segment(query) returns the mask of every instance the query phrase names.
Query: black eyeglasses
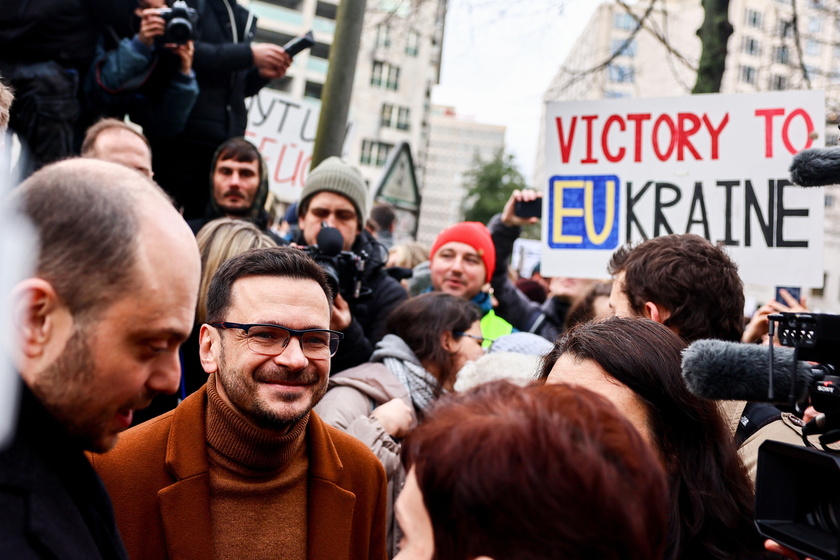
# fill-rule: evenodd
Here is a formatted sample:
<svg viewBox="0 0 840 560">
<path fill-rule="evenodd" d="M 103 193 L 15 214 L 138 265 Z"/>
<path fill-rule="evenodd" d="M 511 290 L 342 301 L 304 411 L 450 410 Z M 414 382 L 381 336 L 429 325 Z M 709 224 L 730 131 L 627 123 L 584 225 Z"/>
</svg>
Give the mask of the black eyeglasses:
<svg viewBox="0 0 840 560">
<path fill-rule="evenodd" d="M 299 338 L 302 351 L 305 356 L 312 359 L 324 359 L 334 356 L 337 350 L 339 343 L 343 338 L 343 333 L 326 329 L 305 329 L 299 330 L 271 324 L 244 324 L 229 322 L 211 323 L 210 326 L 223 329 L 240 329 L 244 331 L 247 345 L 250 350 L 258 355 L 276 356 L 282 353 L 288 345 L 292 336 Z"/>
<path fill-rule="evenodd" d="M 496 340 L 492 339 L 483 337 L 462 332 L 453 332 L 454 335 L 459 336 L 465 336 L 473 339 L 478 341 L 482 346 L 485 342 L 485 341 L 491 344 Z"/>
</svg>

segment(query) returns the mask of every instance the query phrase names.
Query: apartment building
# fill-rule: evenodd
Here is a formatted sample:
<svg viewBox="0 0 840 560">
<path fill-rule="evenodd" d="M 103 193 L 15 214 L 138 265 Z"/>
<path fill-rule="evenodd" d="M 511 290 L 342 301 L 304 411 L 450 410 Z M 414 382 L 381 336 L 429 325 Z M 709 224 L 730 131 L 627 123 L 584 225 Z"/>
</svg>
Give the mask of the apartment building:
<svg viewBox="0 0 840 560">
<path fill-rule="evenodd" d="M 441 52 L 445 17 L 445 0 L 367 0 L 350 109 L 347 150 L 344 157 L 359 167 L 370 184 L 376 184 L 390 150 L 401 141 L 409 142 L 417 169 L 418 179 L 422 184 L 428 149 L 431 88 L 439 81 Z M 300 53 L 285 77 L 271 83 L 269 87 L 286 92 L 297 98 L 320 99 L 327 73 L 329 55 L 333 40 L 339 0 L 241 0 L 259 18 L 257 40 L 283 44 L 311 28 L 317 42 L 311 50 Z"/>
<path fill-rule="evenodd" d="M 463 219 L 462 203 L 468 188 L 464 183 L 464 174 L 475 166 L 477 160 L 489 162 L 499 150 L 504 148 L 506 127 L 479 123 L 459 115 L 452 106 L 432 106 L 430 121 L 430 139 L 417 240 L 430 246 L 439 232 L 445 228 Z"/>
</svg>

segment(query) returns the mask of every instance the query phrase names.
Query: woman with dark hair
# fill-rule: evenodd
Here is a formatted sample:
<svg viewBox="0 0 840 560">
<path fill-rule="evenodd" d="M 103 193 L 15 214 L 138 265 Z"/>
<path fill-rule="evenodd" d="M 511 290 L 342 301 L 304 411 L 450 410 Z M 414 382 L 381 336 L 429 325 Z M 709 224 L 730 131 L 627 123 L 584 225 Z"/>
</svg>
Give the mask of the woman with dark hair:
<svg viewBox="0 0 840 560">
<path fill-rule="evenodd" d="M 505 381 L 488 383 L 466 393 L 447 396 L 436 403 L 426 422 L 411 433 L 404 444 L 403 461 L 410 473 L 396 506 L 397 516 L 405 534 L 397 560 L 544 560 L 550 558 L 616 560 L 662 560 L 667 526 L 668 492 L 665 474 L 654 453 L 630 423 L 604 398 L 592 392 L 564 385 L 518 387 Z"/>
<path fill-rule="evenodd" d="M 652 444 L 668 474 L 672 501 L 666 559 L 732 559 L 762 551 L 762 541 L 753 524 L 753 486 L 715 402 L 701 399 L 688 391 L 681 376 L 681 358 L 684 342 L 666 327 L 650 320 L 615 317 L 605 321 L 580 324 L 559 339 L 544 360 L 540 377 L 550 383 L 569 383 L 593 390 L 607 397 L 636 427 L 645 439 Z"/>
<path fill-rule="evenodd" d="M 379 457 L 385 467 L 389 483 L 388 547 L 389 555 L 395 552 L 400 538 L 390 510 L 405 478 L 399 458 L 401 440 L 437 397 L 453 388 L 456 375 L 467 361 L 477 359 L 484 354 L 479 321 L 481 317 L 479 309 L 467 300 L 441 292 L 433 292 L 404 301 L 390 313 L 386 322 L 387 334 L 377 345 L 370 362 L 341 372 L 331 377 L 328 392 L 314 409 L 325 422 L 361 440 Z"/>
</svg>

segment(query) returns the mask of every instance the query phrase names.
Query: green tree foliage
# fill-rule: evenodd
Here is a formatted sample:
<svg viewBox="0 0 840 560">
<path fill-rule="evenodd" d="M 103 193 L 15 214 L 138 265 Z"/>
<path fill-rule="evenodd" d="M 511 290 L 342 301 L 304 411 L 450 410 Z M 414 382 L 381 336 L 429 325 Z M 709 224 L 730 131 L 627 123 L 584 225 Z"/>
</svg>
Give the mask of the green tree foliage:
<svg viewBox="0 0 840 560">
<path fill-rule="evenodd" d="M 527 183 L 515 163 L 513 155 L 505 155 L 503 150 L 499 150 L 490 161 L 483 161 L 476 155 L 472 168 L 464 175 L 464 185 L 468 190 L 462 205 L 465 220 L 482 222 L 486 224 L 492 216 L 502 211 L 513 190 L 527 188 Z"/>
</svg>

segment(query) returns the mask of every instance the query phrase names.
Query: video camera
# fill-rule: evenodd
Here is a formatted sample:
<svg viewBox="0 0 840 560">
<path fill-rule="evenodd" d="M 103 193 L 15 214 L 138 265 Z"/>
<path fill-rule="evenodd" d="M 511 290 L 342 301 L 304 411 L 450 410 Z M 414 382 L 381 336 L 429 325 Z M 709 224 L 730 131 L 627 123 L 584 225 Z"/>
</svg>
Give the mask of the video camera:
<svg viewBox="0 0 840 560">
<path fill-rule="evenodd" d="M 794 359 L 818 363 L 810 368 L 814 375 L 807 390 L 810 402 L 821 415 L 803 426 L 803 440 L 806 446 L 813 447 L 807 435 L 818 434 L 822 450 L 808 449 L 775 441 L 767 441 L 759 448 L 756 490 L 756 526 L 761 534 L 797 552 L 819 560 L 840 559 L 840 456 L 837 451 L 826 446 L 840 440 L 840 377 L 833 374 L 840 363 L 840 315 L 800 313 L 782 313 L 770 316 L 770 334 L 772 339 L 774 323 L 778 322 L 781 345 L 794 348 Z M 789 401 L 795 400 L 793 395 L 804 394 L 795 388 L 796 375 L 793 375 Z M 807 402 L 792 403 L 800 407 Z"/>
<path fill-rule="evenodd" d="M 369 260 L 369 255 L 363 250 L 360 255 L 350 251 L 343 251 L 344 241 L 342 236 L 338 229 L 323 224 L 317 236 L 315 245 L 307 246 L 304 250 L 326 273 L 329 284 L 334 294 L 340 294 L 347 300 L 359 300 L 372 295 L 372 290 L 362 285 L 366 265 Z"/>
<path fill-rule="evenodd" d="M 159 14 L 165 21 L 165 30 L 160 40 L 161 44 L 184 44 L 193 39 L 194 39 L 194 31 L 198 21 L 198 14 L 196 10 L 192 8 L 183 0 L 177 0 L 173 3 L 171 8 L 163 8 L 159 10 Z"/>
</svg>

